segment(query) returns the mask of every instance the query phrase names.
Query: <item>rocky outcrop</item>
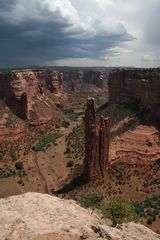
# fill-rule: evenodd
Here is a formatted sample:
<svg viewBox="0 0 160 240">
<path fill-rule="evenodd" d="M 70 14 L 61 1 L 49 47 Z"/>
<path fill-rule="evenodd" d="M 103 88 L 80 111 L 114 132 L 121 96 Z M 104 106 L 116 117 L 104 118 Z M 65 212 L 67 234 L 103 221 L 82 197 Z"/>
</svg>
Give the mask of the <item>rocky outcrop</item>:
<svg viewBox="0 0 160 240">
<path fill-rule="evenodd" d="M 91 70 L 93 71 L 88 71 L 84 73 L 84 81 L 90 83 L 88 84 L 93 84 L 97 86 L 98 87 L 103 88 L 105 83 L 104 80 L 105 80 L 105 76 L 104 72 L 100 71 L 96 70 L 98 71 Z"/>
<path fill-rule="evenodd" d="M 103 177 L 107 175 L 107 170 L 109 158 L 109 128 L 108 123 L 109 119 L 106 117 L 101 116 L 100 123 L 100 127 L 97 123 L 96 118 L 96 112 L 94 100 L 93 98 L 88 98 L 87 103 L 87 108 L 86 108 L 84 121 L 85 127 L 85 150 L 84 171 L 84 175 L 86 180 L 89 181 L 96 178 L 98 175 L 102 175 Z"/>
<path fill-rule="evenodd" d="M 26 240 L 78 240 L 86 239 L 91 240 L 100 240 L 104 239 L 113 240 L 159 240 L 159 235 L 153 232 L 143 225 L 133 223 L 123 224 L 117 228 L 113 228 L 106 225 L 98 215 L 86 209 L 84 209 L 77 205 L 74 201 L 70 200 L 59 199 L 59 198 L 45 194 L 33 193 L 26 193 L 26 194 L 15 196 L 0 200 L 0 239 L 3 240 L 7 239 L 10 240 L 17 240 L 21 239 Z"/>
<path fill-rule="evenodd" d="M 110 118 L 101 116 L 100 122 L 99 137 L 99 160 L 101 173 L 106 176 L 107 172 L 105 172 L 108 166 L 109 158 L 109 119 Z"/>
<path fill-rule="evenodd" d="M 22 71 L 18 71 L 4 72 L 0 73 L 0 99 L 5 102 L 8 106 L 16 115 L 22 119 L 27 119 L 29 120 L 36 111 L 35 109 L 39 105 L 42 110 L 42 106 L 42 103 L 45 107 L 43 111 L 55 104 L 54 103 L 53 99 L 50 99 L 49 95 L 47 95 L 45 90 L 47 89 L 53 93 L 57 93 L 61 87 L 60 83 L 62 80 L 63 75 L 62 75 L 56 71 L 50 70 L 26 70 Z M 38 116 L 39 119 L 34 119 L 35 123 L 38 120 L 39 123 L 44 121 L 45 117 L 47 123 L 52 114 L 49 116 L 44 115 L 45 111 L 42 115 Z"/>
<path fill-rule="evenodd" d="M 109 97 L 110 103 L 115 103 L 133 101 L 138 101 L 142 106 L 147 108 L 151 110 L 151 115 L 153 115 L 156 119 L 160 120 L 160 97 L 159 99 L 160 93 L 160 70 L 155 69 L 147 70 L 148 69 L 139 70 L 133 69 L 135 70 L 122 70 L 112 71 L 109 76 Z"/>
<path fill-rule="evenodd" d="M 43 86 L 47 88 L 47 89 L 53 93 L 55 93 L 55 94 L 59 92 L 59 88 L 60 90 L 62 86 L 63 77 L 63 73 L 58 72 L 54 70 L 49 69 L 47 70 L 43 70 L 35 71 L 34 70 L 35 74 L 40 81 L 41 83 L 42 81 Z"/>
<path fill-rule="evenodd" d="M 32 127 L 39 127 L 47 124 L 51 122 L 55 117 L 55 112 L 54 112 L 57 108 L 56 104 L 47 90 L 47 88 L 50 92 L 57 93 L 59 88 L 60 88 L 59 81 L 62 77 L 61 74 L 56 71 L 50 70 L 39 71 L 25 70 L 16 70 L 18 71 L 2 72 L 0 74 L 0 104 L 1 108 L 0 117 L 0 141 L 7 140 L 12 140 L 20 138 L 24 135 L 25 129 L 24 124 L 24 120 Z M 16 124 L 20 122 L 22 124 Z"/>
<path fill-rule="evenodd" d="M 81 88 L 84 80 L 84 72 L 82 71 L 66 71 L 64 72 L 63 73 L 64 77 L 63 80 L 64 80 L 63 82 L 65 89 L 72 91 L 80 91 Z"/>
<path fill-rule="evenodd" d="M 0 126 L 0 141 L 14 141 L 25 136 L 26 132 L 26 130 L 23 124 L 17 124 L 17 125 L 7 128 L 9 127 Z"/>
<path fill-rule="evenodd" d="M 0 91 L 0 98 L 4 100 L 13 112 L 18 116 L 23 119 L 28 119 L 29 109 L 31 108 L 32 100 L 33 97 L 43 93 L 43 91 L 40 83 L 33 72 L 29 70 L 25 70 L 27 71 L 16 71 L 6 72 L 0 73 L 0 86 L 1 84 Z"/>
</svg>

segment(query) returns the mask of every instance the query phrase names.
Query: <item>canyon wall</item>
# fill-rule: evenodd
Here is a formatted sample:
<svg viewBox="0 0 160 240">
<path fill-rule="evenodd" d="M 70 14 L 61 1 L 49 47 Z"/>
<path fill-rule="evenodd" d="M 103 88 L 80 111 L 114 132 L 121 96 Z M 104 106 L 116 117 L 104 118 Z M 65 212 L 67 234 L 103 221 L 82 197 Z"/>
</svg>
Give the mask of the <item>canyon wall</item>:
<svg viewBox="0 0 160 240">
<path fill-rule="evenodd" d="M 92 71 L 88 71 L 84 73 L 84 81 L 88 82 L 89 84 L 93 84 L 97 86 L 98 87 L 103 88 L 105 84 L 104 79 L 105 81 L 105 73 L 102 71 L 96 71 L 90 70 Z"/>
<path fill-rule="evenodd" d="M 27 70 L 25 71 L 16 71 L 6 72 L 0 73 L 0 99 L 4 100 L 13 112 L 18 116 L 23 119 L 28 119 L 28 113 L 32 103 L 32 99 L 34 96 L 41 95 L 43 94 L 43 90 L 41 84 L 33 72 L 34 71 Z"/>
<path fill-rule="evenodd" d="M 160 93 L 160 70 L 156 69 L 136 69 L 132 70 L 120 70 L 112 71 L 109 76 L 109 80 L 108 84 L 109 90 L 109 95 L 110 103 L 129 102 L 127 101 L 134 100 L 138 100 L 141 104 L 147 108 L 151 109 L 152 115 L 159 120 L 160 120 L 160 97 L 159 99 Z"/>
<path fill-rule="evenodd" d="M 97 176 L 102 175 L 104 178 L 107 174 L 107 170 L 109 158 L 109 127 L 108 125 L 109 119 L 106 117 L 101 116 L 100 123 L 100 124 L 97 123 L 96 118 L 96 114 L 95 103 L 93 98 L 88 98 L 87 103 L 84 120 L 85 128 L 85 150 L 84 171 L 84 176 L 86 181 L 94 180 Z"/>
<path fill-rule="evenodd" d="M 60 88 L 62 88 L 63 74 L 54 70 L 48 69 L 46 70 L 35 70 L 34 72 L 36 76 L 40 81 L 43 85 L 45 87 L 50 91 L 53 93 L 58 93 Z"/>
<path fill-rule="evenodd" d="M 85 83 L 89 84 L 94 85 L 97 87 L 101 88 L 105 87 L 107 83 L 108 75 L 106 70 L 71 70 L 69 71 L 63 71 L 63 83 L 65 87 L 71 91 L 80 91 Z"/>
</svg>

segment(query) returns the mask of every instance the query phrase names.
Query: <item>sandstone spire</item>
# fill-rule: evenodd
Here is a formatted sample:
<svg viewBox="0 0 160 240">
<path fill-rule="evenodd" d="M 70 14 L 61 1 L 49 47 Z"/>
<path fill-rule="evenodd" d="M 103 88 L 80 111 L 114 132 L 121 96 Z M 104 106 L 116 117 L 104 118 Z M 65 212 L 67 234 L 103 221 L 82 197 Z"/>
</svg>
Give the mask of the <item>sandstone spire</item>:
<svg viewBox="0 0 160 240">
<path fill-rule="evenodd" d="M 105 176 L 107 172 L 108 159 L 109 145 L 109 135 L 108 118 L 104 117 L 101 117 L 100 126 L 96 123 L 96 112 L 95 103 L 93 98 L 88 98 L 87 101 L 87 108 L 86 108 L 84 121 L 85 123 L 85 150 L 84 171 L 84 176 L 87 182 L 93 179 L 94 179 L 99 175 Z"/>
</svg>

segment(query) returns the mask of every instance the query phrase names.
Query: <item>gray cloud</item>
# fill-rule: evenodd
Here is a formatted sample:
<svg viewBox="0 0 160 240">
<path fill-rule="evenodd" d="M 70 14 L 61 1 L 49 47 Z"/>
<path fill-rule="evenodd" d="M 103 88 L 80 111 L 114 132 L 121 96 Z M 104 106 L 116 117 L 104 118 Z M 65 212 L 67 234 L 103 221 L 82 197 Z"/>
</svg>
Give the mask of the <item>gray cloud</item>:
<svg viewBox="0 0 160 240">
<path fill-rule="evenodd" d="M 106 56 L 107 52 L 111 52 L 114 48 L 122 45 L 126 42 L 134 41 L 134 37 L 130 34 L 128 32 L 123 24 L 118 24 L 115 28 L 106 27 L 100 28 L 95 23 L 95 26 L 84 23 L 79 17 L 78 13 L 68 0 L 61 0 L 63 4 L 61 5 L 55 0 L 55 6 L 53 1 L 29 0 L 8 0 L 6 1 L 0 0 L 0 4 L 1 8 L 0 13 L 0 49 L 1 53 L 0 58 L 0 66 L 21 66 L 35 64 L 44 64 L 49 61 L 68 58 L 88 58 L 93 59 L 98 58 L 100 59 Z M 66 3 L 68 5 L 62 5 Z"/>
</svg>

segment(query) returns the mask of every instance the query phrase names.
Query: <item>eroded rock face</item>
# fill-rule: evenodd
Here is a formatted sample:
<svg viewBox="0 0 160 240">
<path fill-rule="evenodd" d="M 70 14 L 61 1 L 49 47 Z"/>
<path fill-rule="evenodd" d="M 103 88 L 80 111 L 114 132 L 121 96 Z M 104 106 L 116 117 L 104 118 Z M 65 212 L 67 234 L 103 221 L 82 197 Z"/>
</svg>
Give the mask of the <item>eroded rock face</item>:
<svg viewBox="0 0 160 240">
<path fill-rule="evenodd" d="M 18 116 L 23 119 L 27 119 L 28 117 L 28 111 L 32 102 L 32 97 L 33 97 L 39 94 L 42 94 L 43 91 L 40 83 L 33 72 L 28 70 L 29 71 L 20 71 L 22 72 L 14 71 L 5 73 L 1 73 L 0 76 L 1 85 L 0 98 L 4 100 L 9 106 L 14 113 Z"/>
<path fill-rule="evenodd" d="M 71 70 L 73 71 L 64 71 L 63 74 L 63 83 L 66 89 L 68 89 L 71 91 L 80 91 L 85 84 L 87 83 L 93 85 L 94 85 L 99 88 L 103 88 L 106 84 L 108 78 L 107 71 L 103 70 L 104 71 L 96 70 L 85 70 L 81 71 L 75 70 Z"/>
<path fill-rule="evenodd" d="M 109 98 L 111 103 L 127 102 L 131 100 L 138 100 L 141 104 L 147 108 L 151 109 L 151 113 L 156 119 L 160 120 L 160 97 L 159 99 L 160 93 L 160 70 L 149 70 L 145 69 L 147 70 L 121 70 L 113 71 L 110 73 L 109 80 Z"/>
<path fill-rule="evenodd" d="M 62 73 L 56 72 L 58 71 L 47 69 L 49 70 L 40 71 L 42 70 L 36 71 L 35 70 L 35 74 L 39 80 L 43 83 L 44 87 L 48 87 L 46 88 L 53 93 L 58 93 L 60 88 L 62 87 L 63 75 Z"/>
<path fill-rule="evenodd" d="M 82 71 L 68 71 L 70 72 L 65 71 L 64 74 L 64 79 L 63 83 L 66 89 L 70 90 L 71 91 L 79 91 L 81 89 L 84 79 L 83 80 L 84 74 L 84 72 Z"/>
<path fill-rule="evenodd" d="M 93 98 L 88 98 L 87 103 L 87 108 L 86 108 L 84 121 L 85 125 L 85 152 L 84 171 L 84 175 L 87 181 L 94 179 L 99 175 L 106 176 L 107 172 L 107 168 L 109 159 L 109 128 L 108 123 L 109 119 L 105 117 L 101 116 L 100 126 L 97 124 L 96 119 L 96 114 L 95 103 Z"/>
<path fill-rule="evenodd" d="M 100 122 L 99 139 L 99 158 L 101 173 L 103 173 L 103 176 L 106 176 L 107 172 L 104 171 L 107 169 L 109 160 L 109 119 L 110 118 L 101 116 Z"/>
<path fill-rule="evenodd" d="M 159 235 L 153 232 L 143 225 L 132 223 L 122 225 L 118 228 L 112 228 L 108 226 L 102 221 L 98 215 L 80 207 L 74 201 L 70 200 L 59 199 L 59 198 L 45 194 L 35 193 L 27 193 L 25 194 L 11 197 L 0 200 L 0 239 L 17 240 L 21 239 L 26 240 L 80 240 L 84 239 L 93 240 L 100 240 L 104 239 L 113 240 L 159 240 Z"/>
<path fill-rule="evenodd" d="M 85 71 L 84 77 L 85 81 L 91 84 L 93 84 L 97 86 L 98 87 L 103 88 L 104 86 L 104 79 L 105 77 L 104 72 L 98 71 L 87 71 L 86 73 Z"/>
</svg>

